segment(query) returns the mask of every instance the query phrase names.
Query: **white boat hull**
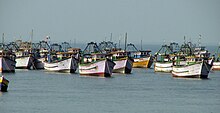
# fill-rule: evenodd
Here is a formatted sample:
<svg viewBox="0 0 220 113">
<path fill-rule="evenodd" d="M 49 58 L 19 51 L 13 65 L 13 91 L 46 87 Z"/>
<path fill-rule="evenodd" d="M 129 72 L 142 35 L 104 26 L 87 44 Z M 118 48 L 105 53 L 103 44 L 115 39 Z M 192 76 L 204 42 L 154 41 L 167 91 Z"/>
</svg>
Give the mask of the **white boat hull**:
<svg viewBox="0 0 220 113">
<path fill-rule="evenodd" d="M 76 70 L 78 66 L 77 61 L 75 58 L 70 58 L 60 61 L 48 63 L 49 62 L 44 62 L 44 68 L 48 71 L 61 72 L 65 72 L 74 73 Z"/>
<path fill-rule="evenodd" d="M 172 69 L 173 63 L 171 62 L 155 62 L 154 65 L 154 71 L 157 72 L 168 72 L 168 73 L 172 71 Z"/>
<path fill-rule="evenodd" d="M 16 60 L 16 68 L 19 69 L 30 69 L 33 64 L 33 57 L 27 56 L 29 57 L 17 57 Z"/>
<path fill-rule="evenodd" d="M 117 65 L 114 66 L 113 72 L 116 73 L 131 73 L 133 65 L 133 60 L 129 58 L 125 58 L 127 59 L 118 60 L 113 62 Z"/>
<path fill-rule="evenodd" d="M 201 62 L 199 62 L 195 64 L 180 66 L 173 66 L 172 76 L 173 75 L 175 77 L 185 77 L 200 78 L 207 78 L 210 70 L 211 69 L 211 65 L 210 65 L 207 63 L 203 61 Z"/>
<path fill-rule="evenodd" d="M 16 62 L 15 61 L 8 58 L 2 57 L 0 57 L 0 72 L 15 72 L 15 68 Z"/>
<path fill-rule="evenodd" d="M 212 70 L 220 70 L 220 62 L 213 62 Z"/>
<path fill-rule="evenodd" d="M 85 76 L 83 75 L 88 76 L 92 76 L 107 77 L 111 77 L 113 70 L 114 65 L 115 67 L 115 63 L 112 61 L 108 59 L 100 61 L 94 63 L 84 64 L 79 64 L 79 71 L 80 75 Z"/>
</svg>

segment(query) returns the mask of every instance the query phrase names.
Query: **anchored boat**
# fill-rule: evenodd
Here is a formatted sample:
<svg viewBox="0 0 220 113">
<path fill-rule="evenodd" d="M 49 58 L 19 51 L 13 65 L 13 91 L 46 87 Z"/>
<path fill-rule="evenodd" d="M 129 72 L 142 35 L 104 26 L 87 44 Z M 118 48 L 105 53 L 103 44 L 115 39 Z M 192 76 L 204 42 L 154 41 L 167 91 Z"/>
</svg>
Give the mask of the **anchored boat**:
<svg viewBox="0 0 220 113">
<path fill-rule="evenodd" d="M 123 74 L 131 73 L 134 60 L 131 58 L 129 56 L 130 53 L 128 52 L 126 52 L 122 50 L 123 51 L 117 51 L 109 53 L 112 55 L 112 59 L 116 65 L 114 67 L 113 72 L 116 73 L 125 73 Z"/>
<path fill-rule="evenodd" d="M 28 41 L 22 42 L 22 40 L 17 40 L 14 42 L 12 42 L 8 45 L 14 48 L 13 50 L 15 51 L 16 57 L 16 68 L 19 69 L 31 69 L 32 66 L 34 66 L 34 60 L 35 58 L 34 53 L 34 49 L 32 47 L 32 42 L 26 42 Z"/>
<path fill-rule="evenodd" d="M 220 50 L 219 52 L 220 46 L 218 46 L 218 48 L 215 54 L 215 58 L 216 57 L 213 63 L 212 70 L 220 70 Z"/>
<path fill-rule="evenodd" d="M 0 50 L 0 72 L 4 73 L 5 72 L 15 72 L 15 67 L 16 63 L 15 59 L 16 57 L 14 53 L 10 51 L 4 50 Z"/>
<path fill-rule="evenodd" d="M 32 65 L 33 67 L 34 56 L 29 52 L 31 51 L 26 50 L 22 50 L 20 49 L 19 51 L 15 52 L 16 56 L 16 60 L 17 64 L 16 62 L 16 68 L 19 69 L 30 69 L 31 67 Z"/>
<path fill-rule="evenodd" d="M 113 70 L 113 66 L 114 68 L 115 64 L 113 61 L 106 57 L 107 55 L 101 52 L 101 51 L 98 47 L 96 43 L 92 42 L 89 42 L 83 52 L 79 65 L 79 72 L 81 76 L 90 76 L 107 77 L 111 77 Z"/>
<path fill-rule="evenodd" d="M 51 48 L 49 44 L 48 45 L 48 41 L 42 40 L 44 41 L 40 41 L 40 42 L 35 44 L 36 47 L 34 48 L 36 49 L 35 54 L 34 67 L 37 69 L 44 69 L 44 61 L 48 60 L 47 59 L 47 55 L 49 54 L 49 51 L 51 51 Z M 47 38 L 49 38 L 48 36 Z"/>
<path fill-rule="evenodd" d="M 166 45 L 162 45 L 162 46 L 159 51 L 155 54 L 154 69 L 155 72 L 171 72 L 172 70 L 172 65 L 173 65 L 172 61 L 171 56 L 170 57 L 171 52 L 170 48 Z"/>
<path fill-rule="evenodd" d="M 50 60 L 44 62 L 44 68 L 49 71 L 61 72 L 65 72 L 74 73 L 76 70 L 78 66 L 77 61 L 75 58 L 76 57 L 70 56 L 66 57 L 64 57 L 56 59 L 56 60 L 54 59 L 50 61 Z M 63 56 L 65 54 L 63 53 L 61 54 L 59 54 Z M 50 57 L 50 55 L 47 56 Z"/>
<path fill-rule="evenodd" d="M 78 66 L 78 55 L 79 57 L 78 53 L 74 53 L 73 51 L 61 52 L 60 53 L 61 49 L 62 46 L 58 44 L 53 44 L 52 46 L 51 44 L 52 50 L 47 56 L 46 62 L 45 60 L 44 63 L 44 68 L 49 71 L 66 72 L 74 73 L 76 70 Z M 57 51 L 54 47 L 56 46 L 60 48 Z M 81 50 L 79 49 L 78 49 L 76 50 Z"/>
<path fill-rule="evenodd" d="M 7 90 L 9 82 L 4 76 L 1 76 L 0 79 L 0 91 L 5 92 L 7 92 Z"/>
<path fill-rule="evenodd" d="M 220 61 L 219 60 L 215 60 L 213 63 L 212 70 L 220 70 Z"/>
<path fill-rule="evenodd" d="M 145 50 L 138 50 L 135 46 L 134 44 L 130 43 L 131 44 L 127 44 L 127 51 L 129 51 L 131 55 L 131 56 L 134 60 L 133 64 L 133 68 L 150 68 L 153 63 L 153 58 L 151 54 L 149 53 L 152 51 L 148 50 L 144 51 Z"/>
<path fill-rule="evenodd" d="M 114 65 L 115 67 L 115 63 L 111 60 L 107 58 L 104 58 L 107 56 L 104 54 L 100 54 L 96 53 L 98 54 L 84 54 L 82 57 L 82 59 L 79 65 L 79 71 L 80 75 L 85 76 L 90 76 L 107 77 L 111 77 L 113 70 Z"/>
<path fill-rule="evenodd" d="M 208 61 L 198 57 L 186 57 L 187 61 L 188 62 L 184 65 L 177 65 L 180 63 L 177 63 L 177 64 L 173 66 L 172 75 L 175 77 L 183 77 L 200 78 L 208 78 L 208 75 L 212 66 L 212 64 L 208 64 L 210 63 Z M 178 60 L 177 62 L 179 62 Z"/>
</svg>

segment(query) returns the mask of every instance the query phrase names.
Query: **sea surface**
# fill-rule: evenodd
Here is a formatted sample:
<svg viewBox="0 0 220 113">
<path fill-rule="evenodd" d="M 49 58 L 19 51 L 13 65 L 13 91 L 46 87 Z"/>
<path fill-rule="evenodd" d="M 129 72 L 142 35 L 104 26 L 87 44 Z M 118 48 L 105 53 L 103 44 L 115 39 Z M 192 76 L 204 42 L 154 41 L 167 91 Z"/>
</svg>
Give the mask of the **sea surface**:
<svg viewBox="0 0 220 113">
<path fill-rule="evenodd" d="M 170 73 L 155 73 L 153 69 L 148 69 L 134 68 L 131 74 L 118 74 L 114 73 L 112 78 L 82 77 L 77 73 L 73 74 L 63 73 L 48 72 L 44 70 L 16 70 L 16 73 L 10 74 L 9 72 L 3 75 L 10 81 L 9 85 L 8 92 L 0 92 L 0 113 L 144 113 L 148 112 L 149 113 L 219 113 L 220 109 L 220 71 L 212 71 L 209 75 L 209 79 L 199 79 L 173 78 Z"/>
<path fill-rule="evenodd" d="M 18 70 L 14 73 L 8 73 L 2 74 L 10 81 L 9 85 L 8 92 L 0 92 L 0 113 L 220 113 L 220 71 L 211 71 L 209 75 L 209 79 L 199 79 L 173 78 L 170 73 L 155 73 L 153 68 L 149 69 L 141 68 L 133 68 L 132 74 L 120 74 L 114 73 L 111 78 L 85 77 L 81 77 L 77 71 L 75 74 L 48 72 L 44 70 Z M 148 49 L 152 47 L 152 55 L 160 48 L 160 45 L 145 45 L 144 47 Z M 217 46 L 209 46 L 208 49 L 213 53 Z"/>
</svg>

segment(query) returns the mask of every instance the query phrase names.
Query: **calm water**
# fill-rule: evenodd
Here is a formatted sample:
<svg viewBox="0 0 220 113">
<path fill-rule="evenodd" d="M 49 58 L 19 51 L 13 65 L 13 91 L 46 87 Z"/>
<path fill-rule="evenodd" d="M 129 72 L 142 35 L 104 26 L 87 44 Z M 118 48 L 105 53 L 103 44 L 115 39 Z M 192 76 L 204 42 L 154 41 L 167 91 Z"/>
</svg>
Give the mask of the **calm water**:
<svg viewBox="0 0 220 113">
<path fill-rule="evenodd" d="M 220 109 L 220 71 L 214 71 L 209 74 L 209 79 L 205 80 L 197 79 L 185 79 L 173 78 L 170 73 L 165 74 L 163 73 L 154 73 L 154 69 L 133 69 L 132 74 L 125 75 L 123 74 L 113 74 L 113 78 L 80 77 L 78 73 L 74 74 L 60 73 L 53 73 L 42 70 L 16 70 L 16 73 L 12 74 L 8 73 L 3 75 L 10 81 L 8 92 L 4 93 L 0 93 L 0 113 L 106 113 L 143 113 L 147 112 L 152 113 L 159 113 L 163 112 L 168 113 L 219 113 Z M 151 48 L 153 55 L 160 47 L 160 45 L 144 45 L 145 49 Z M 217 49 L 214 47 L 206 47 L 212 52 Z"/>
<path fill-rule="evenodd" d="M 16 70 L 16 74 L 4 74 L 6 78 L 10 80 L 8 92 L 4 93 L 0 93 L 0 113 L 67 113 L 102 113 L 106 112 L 111 113 L 141 113 L 145 112 L 154 113 L 159 113 L 163 112 L 170 113 L 219 113 L 220 109 L 220 71 L 211 72 L 209 75 L 209 79 L 205 80 L 195 79 L 181 79 L 173 78 L 170 74 L 154 73 L 154 69 L 133 69 L 132 74 L 125 75 L 123 74 L 113 74 L 112 78 L 79 77 L 79 74 L 51 73 L 41 70 Z"/>
</svg>

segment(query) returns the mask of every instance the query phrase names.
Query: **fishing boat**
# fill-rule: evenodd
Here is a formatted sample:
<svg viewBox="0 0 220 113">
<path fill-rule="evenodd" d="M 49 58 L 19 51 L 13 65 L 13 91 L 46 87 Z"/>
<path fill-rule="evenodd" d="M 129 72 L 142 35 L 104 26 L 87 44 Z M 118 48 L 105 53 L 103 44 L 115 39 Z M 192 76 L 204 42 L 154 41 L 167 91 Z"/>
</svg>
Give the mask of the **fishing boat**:
<svg viewBox="0 0 220 113">
<path fill-rule="evenodd" d="M 15 67 L 16 63 L 15 59 L 16 57 L 14 53 L 10 51 L 4 50 L 0 50 L 0 72 L 3 72 L 1 73 L 6 72 L 15 72 Z"/>
<path fill-rule="evenodd" d="M 167 61 L 165 62 L 155 62 L 154 69 L 155 72 L 168 72 L 168 73 L 172 71 L 172 62 L 171 61 Z"/>
<path fill-rule="evenodd" d="M 220 47 L 220 46 L 219 46 L 216 52 L 214 58 L 215 56 L 215 59 L 213 63 L 212 70 L 220 70 L 220 50 L 219 52 Z"/>
<path fill-rule="evenodd" d="M 173 65 L 172 73 L 173 77 L 182 77 L 199 78 L 208 78 L 208 75 L 212 66 L 212 64 L 210 65 L 207 60 L 204 60 L 203 58 L 192 56 L 194 57 L 186 57 L 187 61 L 188 62 L 184 65 L 178 65 L 178 63 L 175 65 Z M 178 60 L 177 62 L 179 62 Z"/>
<path fill-rule="evenodd" d="M 167 46 L 169 45 L 162 45 L 162 47 L 158 50 L 160 51 L 156 52 L 155 56 L 154 67 L 154 71 L 157 72 L 171 72 L 172 70 L 172 68 L 173 64 L 172 59 L 170 55 L 171 55 L 171 51 L 169 47 Z"/>
<path fill-rule="evenodd" d="M 63 54 L 65 53 L 59 53 L 60 56 L 59 55 L 58 59 L 54 60 L 56 59 L 45 61 L 44 62 L 44 68 L 49 71 L 61 72 L 65 72 L 74 73 L 76 70 L 78 66 L 77 61 L 75 58 L 76 57 L 71 56 L 67 57 L 59 57 L 62 56 L 63 56 L 67 53 Z M 50 55 L 47 56 L 50 57 Z"/>
<path fill-rule="evenodd" d="M 150 68 L 153 63 L 153 56 L 150 54 L 151 50 L 138 50 L 135 46 L 134 44 L 130 43 L 131 44 L 127 44 L 127 51 L 129 51 L 131 55 L 131 56 L 134 60 L 133 64 L 133 68 Z"/>
<path fill-rule="evenodd" d="M 9 82 L 4 76 L 1 76 L 0 79 L 0 91 L 5 92 L 7 92 L 7 90 Z"/>
<path fill-rule="evenodd" d="M 144 67 L 149 68 L 150 68 L 153 63 L 153 57 L 148 53 L 152 51 L 140 51 L 133 54 L 136 56 L 132 58 L 134 59 L 133 66 L 135 68 L 144 68 L 142 67 L 146 68 Z"/>
<path fill-rule="evenodd" d="M 35 50 L 36 48 L 35 54 L 34 67 L 37 69 L 44 69 L 44 61 L 46 61 L 47 57 L 47 56 L 49 53 L 50 50 L 51 52 L 51 48 L 49 44 L 48 43 L 48 38 L 50 37 L 46 37 L 47 40 L 43 40 L 38 43 L 35 44 Z"/>
<path fill-rule="evenodd" d="M 32 47 L 33 42 L 32 44 L 33 34 L 33 28 L 31 34 L 31 38 L 30 42 L 28 41 L 16 40 L 13 44 L 13 42 L 9 45 L 11 45 L 15 47 L 16 60 L 17 64 L 16 62 L 16 68 L 19 69 L 32 69 L 30 68 L 34 69 L 34 62 L 35 58 L 34 54 L 35 50 Z"/>
<path fill-rule="evenodd" d="M 80 75 L 85 76 L 90 76 L 107 77 L 111 77 L 113 70 L 114 65 L 115 67 L 115 63 L 111 60 L 107 58 L 104 57 L 107 55 L 103 54 L 94 54 L 90 55 L 92 54 L 87 55 L 85 54 L 82 58 L 82 59 L 79 65 L 79 71 Z"/>
<path fill-rule="evenodd" d="M 112 43 L 114 42 L 108 41 L 109 42 L 102 41 L 104 42 L 99 43 L 99 47 L 102 53 L 108 54 L 106 55 L 113 61 L 114 61 L 115 64 L 113 72 L 116 73 L 131 73 L 132 70 L 133 60 L 130 56 L 130 52 L 126 52 L 126 51 L 119 49 L 121 48 L 116 48 L 116 44 Z"/>
<path fill-rule="evenodd" d="M 39 70 L 40 69 L 44 69 L 44 60 L 45 62 L 47 58 L 47 54 L 49 54 L 48 50 L 46 49 L 40 49 L 36 51 L 35 54 L 34 64 L 34 68 Z"/>
<path fill-rule="evenodd" d="M 194 49 L 194 53 L 193 54 L 197 57 L 205 58 L 209 58 L 211 53 L 207 50 L 205 46 L 198 46 L 200 47 L 195 47 Z"/>
<path fill-rule="evenodd" d="M 31 66 L 33 66 L 34 56 L 33 57 L 31 53 L 30 52 L 30 51 L 22 49 L 18 50 L 20 51 L 15 52 L 16 56 L 16 63 L 17 61 L 16 65 L 16 69 L 31 69 Z"/>
<path fill-rule="evenodd" d="M 89 42 L 83 52 L 79 65 L 79 72 L 81 76 L 89 76 L 106 77 L 111 77 L 115 64 L 112 60 L 105 56 L 107 56 L 107 55 L 101 52 L 101 51 L 98 47 L 96 43 L 92 42 Z"/>
<path fill-rule="evenodd" d="M 215 60 L 213 63 L 212 70 L 220 70 L 220 61 L 219 60 Z"/>
<path fill-rule="evenodd" d="M 15 58 L 16 58 L 15 54 L 10 51 L 0 50 L 0 72 L 15 72 L 15 65 L 16 63 Z"/>
<path fill-rule="evenodd" d="M 11 42 L 8 44 L 7 45 L 9 49 L 15 52 L 16 58 L 16 68 L 19 69 L 29 69 L 33 66 L 33 62 L 34 58 L 33 53 L 31 53 L 32 51 L 31 44 L 33 43 L 29 42 L 22 42 L 22 40 L 16 40 L 15 42 Z"/>
<path fill-rule="evenodd" d="M 131 59 L 130 52 L 126 51 L 127 43 L 127 32 L 125 35 L 125 49 L 123 50 L 120 49 L 122 48 L 116 48 L 116 44 L 107 42 L 107 44 L 104 49 L 108 55 L 112 60 L 113 62 L 114 60 L 115 65 L 113 71 L 115 73 L 120 73 L 127 74 L 131 73 L 134 60 L 133 59 L 132 57 Z"/>
<path fill-rule="evenodd" d="M 4 42 L 4 34 L 3 32 L 2 39 L 2 43 L 0 43 L 0 71 L 1 73 L 8 72 L 15 72 L 15 67 L 16 63 L 15 59 L 16 57 L 14 53 L 8 46 L 9 45 L 5 45 Z"/>
<path fill-rule="evenodd" d="M 44 68 L 49 71 L 64 72 L 74 73 L 76 70 L 78 66 L 78 58 L 77 60 L 76 56 L 80 56 L 76 53 L 76 54 L 70 51 L 64 52 L 59 52 L 61 51 L 60 48 L 61 46 L 58 44 L 52 44 L 52 46 L 51 44 L 52 50 L 47 56 L 46 62 L 45 60 L 44 63 Z M 54 46 L 58 46 L 59 48 L 59 50 L 55 50 L 53 47 Z"/>
<path fill-rule="evenodd" d="M 129 58 L 130 53 L 123 50 L 119 51 L 112 52 L 110 53 L 112 57 L 112 59 L 116 65 L 114 67 L 113 72 L 116 73 L 121 73 L 126 74 L 131 73 L 133 65 L 134 60 L 130 57 Z"/>
</svg>

